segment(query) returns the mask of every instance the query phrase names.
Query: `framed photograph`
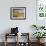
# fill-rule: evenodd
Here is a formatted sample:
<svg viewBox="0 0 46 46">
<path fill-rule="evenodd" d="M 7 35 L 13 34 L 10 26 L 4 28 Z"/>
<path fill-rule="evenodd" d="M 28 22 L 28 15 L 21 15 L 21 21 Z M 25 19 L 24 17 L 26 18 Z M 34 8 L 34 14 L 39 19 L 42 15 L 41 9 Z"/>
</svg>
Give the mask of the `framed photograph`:
<svg viewBox="0 0 46 46">
<path fill-rule="evenodd" d="M 46 1 L 46 0 L 44 1 L 45 0 L 41 1 L 43 0 L 37 0 L 37 16 L 40 18 L 46 18 L 46 3 L 45 5 Z"/>
<path fill-rule="evenodd" d="M 46 22 L 45 24 L 46 20 L 46 0 L 37 0 L 36 3 L 36 12 L 37 10 L 36 15 L 36 24 L 40 26 L 40 25 L 43 26 L 41 25 L 45 26 L 44 25 L 46 26 Z"/>
<path fill-rule="evenodd" d="M 13 20 L 21 20 L 26 19 L 26 7 L 11 7 L 10 10 L 10 19 Z"/>
</svg>

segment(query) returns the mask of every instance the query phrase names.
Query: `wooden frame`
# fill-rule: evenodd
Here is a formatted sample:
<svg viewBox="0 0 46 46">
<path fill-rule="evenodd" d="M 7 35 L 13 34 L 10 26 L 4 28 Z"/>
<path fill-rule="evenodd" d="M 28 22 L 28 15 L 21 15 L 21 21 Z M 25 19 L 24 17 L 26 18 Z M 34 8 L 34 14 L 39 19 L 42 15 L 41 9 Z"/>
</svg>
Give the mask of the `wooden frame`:
<svg viewBox="0 0 46 46">
<path fill-rule="evenodd" d="M 10 10 L 10 19 L 13 20 L 22 20 L 26 19 L 26 7 L 11 7 Z"/>
<path fill-rule="evenodd" d="M 7 39 L 8 37 L 6 36 L 10 36 L 7 32 L 5 35 L 5 42 L 4 40 L 5 46 L 9 45 L 8 44 Z M 16 41 L 17 39 L 16 43 L 17 42 L 15 46 L 18 46 L 18 32 L 17 34 L 17 38 Z M 12 34 L 11 33 L 11 35 L 12 35 Z M 13 36 L 14 36 L 14 35 L 13 34 Z M 16 38 L 16 37 L 15 36 L 15 38 Z"/>
</svg>

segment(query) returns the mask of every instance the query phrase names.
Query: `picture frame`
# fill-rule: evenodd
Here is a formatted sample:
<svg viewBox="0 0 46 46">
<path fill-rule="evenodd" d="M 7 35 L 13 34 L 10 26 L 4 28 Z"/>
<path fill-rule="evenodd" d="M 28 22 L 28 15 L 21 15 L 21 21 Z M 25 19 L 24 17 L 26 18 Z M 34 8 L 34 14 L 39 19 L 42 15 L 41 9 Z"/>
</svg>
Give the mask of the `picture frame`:
<svg viewBox="0 0 46 46">
<path fill-rule="evenodd" d="M 22 20 L 26 19 L 26 7 L 11 7 L 10 10 L 10 19 L 13 20 Z"/>
</svg>

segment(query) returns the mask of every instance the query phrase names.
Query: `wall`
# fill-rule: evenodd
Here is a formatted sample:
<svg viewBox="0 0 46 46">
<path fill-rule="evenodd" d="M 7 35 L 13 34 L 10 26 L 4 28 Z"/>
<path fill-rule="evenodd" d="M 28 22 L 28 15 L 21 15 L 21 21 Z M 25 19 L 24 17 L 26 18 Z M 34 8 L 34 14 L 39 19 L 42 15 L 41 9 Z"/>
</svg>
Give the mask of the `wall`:
<svg viewBox="0 0 46 46">
<path fill-rule="evenodd" d="M 0 34 L 2 34 L 6 32 L 11 32 L 9 31 L 11 27 L 17 27 L 15 26 L 19 27 L 19 32 L 30 32 L 30 36 L 32 36 L 32 32 L 33 32 L 31 28 L 29 27 L 33 24 L 36 24 L 36 0 L 1 0 L 0 3 Z M 10 20 L 10 7 L 26 7 L 26 20 Z M 35 32 L 35 31 L 34 30 L 34 32 Z"/>
</svg>

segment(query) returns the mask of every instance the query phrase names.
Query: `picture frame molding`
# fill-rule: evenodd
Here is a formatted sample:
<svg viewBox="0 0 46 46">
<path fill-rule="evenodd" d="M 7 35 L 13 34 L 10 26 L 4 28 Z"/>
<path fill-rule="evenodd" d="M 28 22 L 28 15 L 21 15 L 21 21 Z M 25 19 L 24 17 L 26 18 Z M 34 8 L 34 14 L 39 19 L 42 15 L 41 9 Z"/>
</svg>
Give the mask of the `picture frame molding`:
<svg viewBox="0 0 46 46">
<path fill-rule="evenodd" d="M 26 18 L 26 7 L 11 7 L 10 10 L 10 19 L 13 20 L 25 20 Z M 13 17 L 13 10 L 16 9 L 21 9 L 19 10 L 24 9 L 24 18 L 19 18 Z"/>
</svg>

